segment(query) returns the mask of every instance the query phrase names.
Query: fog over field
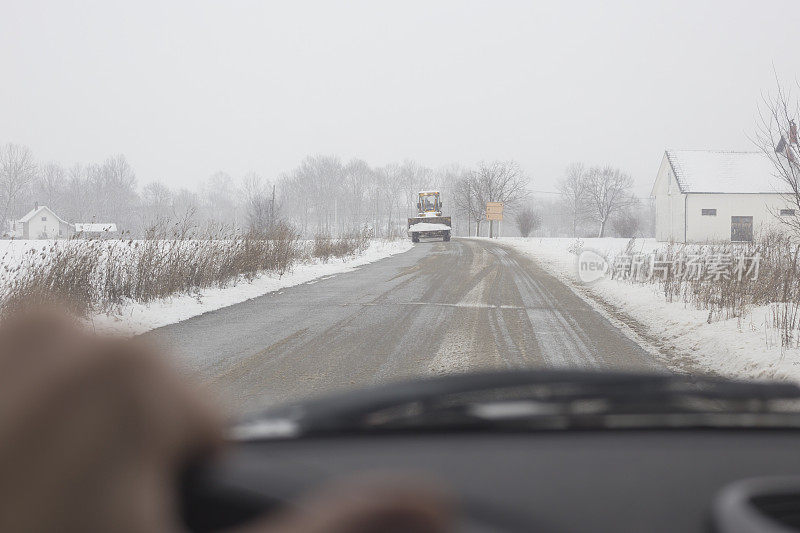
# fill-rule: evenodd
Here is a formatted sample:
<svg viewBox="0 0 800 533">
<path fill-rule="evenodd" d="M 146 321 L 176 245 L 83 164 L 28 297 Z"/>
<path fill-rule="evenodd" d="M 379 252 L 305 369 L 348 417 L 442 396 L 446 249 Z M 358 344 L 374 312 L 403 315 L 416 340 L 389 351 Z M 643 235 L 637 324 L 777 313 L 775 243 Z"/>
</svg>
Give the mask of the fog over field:
<svg viewBox="0 0 800 533">
<path fill-rule="evenodd" d="M 533 180 L 531 190 L 553 191 L 566 166 L 573 161 L 620 167 L 634 177 L 636 195 L 647 196 L 664 147 L 747 150 L 760 95 L 774 87 L 774 76 L 791 83 L 796 60 L 795 36 L 800 4 L 791 0 L 761 3 L 744 0 L 696 2 L 485 2 L 456 0 L 433 2 L 187 2 L 109 2 L 71 3 L 36 1 L 6 3 L 0 23 L 0 60 L 4 81 L 0 87 L 0 141 L 27 145 L 41 161 L 57 161 L 68 167 L 124 153 L 136 173 L 139 186 L 160 180 L 172 189 L 191 188 L 220 170 L 237 179 L 252 171 L 272 181 L 309 155 L 328 154 L 364 160 L 377 167 L 410 159 L 432 169 L 457 163 L 468 167 L 481 160 L 517 160 Z"/>
</svg>

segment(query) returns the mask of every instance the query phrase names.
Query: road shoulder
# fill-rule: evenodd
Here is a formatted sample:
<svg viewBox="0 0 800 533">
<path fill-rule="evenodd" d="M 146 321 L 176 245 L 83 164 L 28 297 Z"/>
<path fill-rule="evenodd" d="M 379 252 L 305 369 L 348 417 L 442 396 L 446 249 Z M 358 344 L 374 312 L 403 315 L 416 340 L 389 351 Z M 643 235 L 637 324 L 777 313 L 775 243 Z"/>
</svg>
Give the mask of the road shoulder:
<svg viewBox="0 0 800 533">
<path fill-rule="evenodd" d="M 668 302 L 655 284 L 635 284 L 625 281 L 602 279 L 594 284 L 586 285 L 577 280 L 575 247 L 580 246 L 598 251 L 606 255 L 613 254 L 625 249 L 629 239 L 581 239 L 511 238 L 499 240 L 502 244 L 528 256 L 583 298 L 629 333 L 636 335 L 645 349 L 654 350 L 662 355 L 676 371 L 711 374 L 747 379 L 800 379 L 800 367 L 790 355 L 798 350 L 784 350 L 772 337 L 765 309 L 755 308 L 745 317 L 710 321 L 708 311 L 696 309 L 682 302 Z M 647 253 L 655 250 L 660 244 L 652 239 L 635 240 L 636 252 Z"/>
</svg>

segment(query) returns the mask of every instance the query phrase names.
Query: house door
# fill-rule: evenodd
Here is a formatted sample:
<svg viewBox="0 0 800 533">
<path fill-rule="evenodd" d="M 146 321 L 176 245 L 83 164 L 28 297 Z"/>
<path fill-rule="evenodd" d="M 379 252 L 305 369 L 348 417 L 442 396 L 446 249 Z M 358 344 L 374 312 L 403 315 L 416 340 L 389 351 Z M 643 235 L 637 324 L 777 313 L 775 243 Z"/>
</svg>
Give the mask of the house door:
<svg viewBox="0 0 800 533">
<path fill-rule="evenodd" d="M 753 216 L 731 216 L 731 241 L 735 242 L 752 241 L 753 239 Z"/>
</svg>

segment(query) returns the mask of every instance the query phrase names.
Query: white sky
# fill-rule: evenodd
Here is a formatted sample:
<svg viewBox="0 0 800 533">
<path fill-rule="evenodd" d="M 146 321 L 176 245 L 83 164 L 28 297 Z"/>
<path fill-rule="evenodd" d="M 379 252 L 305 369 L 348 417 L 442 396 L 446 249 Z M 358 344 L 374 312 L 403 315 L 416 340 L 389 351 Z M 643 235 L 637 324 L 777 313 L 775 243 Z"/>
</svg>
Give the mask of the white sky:
<svg viewBox="0 0 800 533">
<path fill-rule="evenodd" d="M 550 189 L 568 163 L 613 164 L 629 171 L 637 181 L 637 193 L 647 195 L 664 148 L 749 149 L 760 95 L 775 88 L 773 66 L 783 80 L 797 78 L 800 1 L 574 1 L 535 2 L 403 1 L 392 2 L 210 1 L 45 2 L 4 0 L 0 22 L 0 141 L 29 145 L 39 159 L 66 163 L 98 161 L 123 152 L 135 168 L 141 185 L 157 178 L 172 186 L 191 186 L 219 169 L 238 177 L 251 169 L 271 178 L 294 167 L 306 154 L 325 153 L 362 158 L 375 165 L 411 158 L 432 167 L 458 162 L 468 165 L 482 159 L 517 159 L 531 175 L 536 189 Z"/>
</svg>

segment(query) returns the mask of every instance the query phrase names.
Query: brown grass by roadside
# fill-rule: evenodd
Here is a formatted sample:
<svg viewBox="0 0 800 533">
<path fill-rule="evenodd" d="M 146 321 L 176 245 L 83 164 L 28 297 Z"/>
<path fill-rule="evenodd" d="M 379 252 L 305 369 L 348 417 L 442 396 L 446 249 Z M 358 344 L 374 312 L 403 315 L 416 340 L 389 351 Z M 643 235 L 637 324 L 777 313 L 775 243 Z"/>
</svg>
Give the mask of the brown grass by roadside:
<svg viewBox="0 0 800 533">
<path fill-rule="evenodd" d="M 343 258 L 363 253 L 369 245 L 370 240 L 372 237 L 372 231 L 368 229 L 364 229 L 359 231 L 352 231 L 336 238 L 324 233 L 318 233 L 315 237 L 311 252 L 311 256 L 326 262 L 333 258 Z"/>
<path fill-rule="evenodd" d="M 20 262 L 12 267 L 6 266 L 0 286 L 0 314 L 12 313 L 24 307 L 46 304 L 56 301 L 69 306 L 72 311 L 83 316 L 93 312 L 111 312 L 127 301 L 147 303 L 176 294 L 192 294 L 208 287 L 223 287 L 252 279 L 259 274 L 267 272 L 282 275 L 298 262 L 308 257 L 296 230 L 288 225 L 279 224 L 267 232 L 250 232 L 240 235 L 220 229 L 202 235 L 152 230 L 144 240 L 92 240 L 76 239 L 50 242 L 40 248 L 27 250 Z"/>
<path fill-rule="evenodd" d="M 647 264 L 633 275 L 624 278 L 629 282 L 657 284 L 667 301 L 683 302 L 695 308 L 708 311 L 707 321 L 732 318 L 742 318 L 755 306 L 769 306 L 771 326 L 780 332 L 782 346 L 800 346 L 800 265 L 798 261 L 800 246 L 796 237 L 781 232 L 768 232 L 747 243 L 714 243 L 698 245 L 669 244 L 655 252 L 654 261 L 672 265 L 664 270 L 653 271 L 653 264 Z M 746 272 L 742 275 L 728 275 L 716 276 L 708 275 L 709 269 L 715 262 L 732 260 L 734 264 L 743 258 L 758 258 L 758 277 Z M 703 275 L 695 276 L 673 265 L 684 263 L 691 257 L 695 258 Z M 635 254 L 635 242 L 632 238 L 626 250 L 625 255 Z M 746 262 L 745 269 L 752 263 Z"/>
</svg>

